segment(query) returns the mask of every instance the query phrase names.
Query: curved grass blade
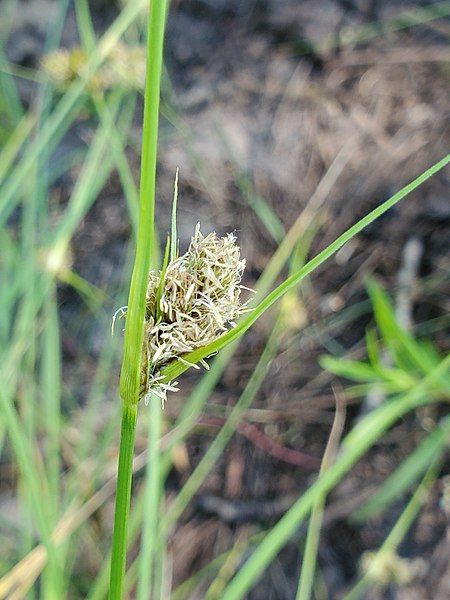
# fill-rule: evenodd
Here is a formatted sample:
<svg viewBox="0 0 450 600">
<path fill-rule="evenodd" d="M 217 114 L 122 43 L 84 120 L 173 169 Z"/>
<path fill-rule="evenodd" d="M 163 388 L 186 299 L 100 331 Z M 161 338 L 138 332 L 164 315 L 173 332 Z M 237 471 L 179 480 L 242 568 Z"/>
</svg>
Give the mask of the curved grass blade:
<svg viewBox="0 0 450 600">
<path fill-rule="evenodd" d="M 361 522 L 367 520 L 386 508 L 409 489 L 412 485 L 435 459 L 444 453 L 447 445 L 450 439 L 450 417 L 447 417 L 433 432 L 429 434 L 392 474 L 369 500 L 359 508 L 353 517 L 354 521 Z"/>
<path fill-rule="evenodd" d="M 440 363 L 440 365 L 409 393 L 386 404 L 371 413 L 358 424 L 345 438 L 341 455 L 331 468 L 309 488 L 277 523 L 248 560 L 242 567 L 221 596 L 221 600 L 240 600 L 260 577 L 263 572 L 294 533 L 309 513 L 313 505 L 321 495 L 325 494 L 336 485 L 351 468 L 377 441 L 399 418 L 418 407 L 431 401 L 428 391 L 442 375 L 450 369 L 450 355 Z"/>
<path fill-rule="evenodd" d="M 183 358 L 189 363 L 196 363 L 219 350 L 240 337 L 251 327 L 268 308 L 278 300 L 290 289 L 309 275 L 335 253 L 351 239 L 414 190 L 444 167 L 450 162 L 450 153 L 427 170 L 351 227 L 320 253 L 266 296 L 254 310 L 238 323 L 237 327 L 229 331 L 210 344 L 188 354 Z M 188 366 L 180 361 L 169 364 L 161 372 L 167 382 L 172 380 L 187 370 Z"/>
</svg>

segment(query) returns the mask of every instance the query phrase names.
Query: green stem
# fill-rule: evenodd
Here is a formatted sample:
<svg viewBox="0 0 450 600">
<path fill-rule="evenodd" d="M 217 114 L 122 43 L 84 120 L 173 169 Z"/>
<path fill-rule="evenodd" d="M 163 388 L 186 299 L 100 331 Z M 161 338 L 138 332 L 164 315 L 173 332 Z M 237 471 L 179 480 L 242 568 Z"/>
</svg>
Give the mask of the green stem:
<svg viewBox="0 0 450 600">
<path fill-rule="evenodd" d="M 316 564 L 320 539 L 320 531 L 322 526 L 326 497 L 326 492 L 318 496 L 312 507 L 310 520 L 308 528 L 299 582 L 297 591 L 296 600 L 309 600 L 312 596 L 316 568 Z M 327 445 L 323 457 L 320 472 L 321 476 L 329 469 L 336 455 L 345 423 L 345 416 L 346 410 L 344 401 L 336 395 L 336 410 L 333 424 Z"/>
<path fill-rule="evenodd" d="M 157 145 L 161 71 L 165 22 L 167 7 L 167 0 L 153 0 L 150 5 L 147 41 L 147 72 L 145 92 L 141 166 L 140 196 L 139 217 L 136 252 L 130 287 L 120 383 L 121 394 L 123 402 L 122 425 L 119 458 L 114 530 L 111 560 L 110 589 L 109 600 L 121 600 L 126 561 L 127 524 L 130 506 L 134 441 L 139 396 L 141 361 L 144 332 L 144 319 L 147 282 L 154 237 L 154 215 Z"/>
<path fill-rule="evenodd" d="M 110 591 L 109 596 L 110 600 L 122 600 L 123 579 L 125 574 L 126 554 L 127 523 L 129 513 L 131 493 L 132 469 L 137 412 L 137 404 L 124 405 L 123 405 L 122 415 L 121 436 L 119 453 L 117 486 L 115 512 L 114 529 L 112 548 L 110 583 Z"/>
<path fill-rule="evenodd" d="M 140 557 L 139 558 L 139 577 L 136 596 L 137 600 L 147 600 L 151 594 L 154 578 L 154 559 L 157 542 L 158 522 L 161 495 L 160 478 L 160 459 L 159 442 L 161 434 L 162 418 L 161 399 L 153 393 L 150 398 L 149 433 L 149 453 L 146 476 L 145 503 L 146 509 L 144 515 Z"/>
<path fill-rule="evenodd" d="M 142 149 L 139 217 L 136 252 L 129 294 L 124 346 L 124 353 L 120 381 L 121 396 L 125 403 L 134 403 L 138 401 L 139 395 L 141 358 L 144 330 L 145 301 L 154 235 L 154 217 L 156 168 L 161 71 L 165 22 L 167 5 L 166 0 L 152 0 L 150 7 L 148 26 L 147 59 L 147 72 L 145 92 Z"/>
<path fill-rule="evenodd" d="M 420 510 L 428 498 L 431 489 L 438 475 L 442 465 L 442 457 L 438 456 L 431 463 L 424 477 L 386 539 L 372 560 L 367 572 L 359 581 L 345 596 L 343 600 L 359 600 L 367 589 L 372 585 L 379 583 L 377 575 L 381 571 L 385 570 L 387 565 L 391 562 L 400 544 L 412 526 Z"/>
<path fill-rule="evenodd" d="M 308 514 L 317 498 L 321 495 L 326 494 L 375 443 L 387 429 L 393 425 L 395 421 L 408 412 L 433 401 L 428 391 L 450 367 L 450 356 L 448 356 L 425 378 L 412 390 L 403 396 L 382 406 L 364 419 L 347 435 L 343 443 L 341 456 L 294 504 L 274 526 L 223 592 L 220 600 L 239 600 L 245 597 L 249 590 L 268 566 Z"/>
</svg>

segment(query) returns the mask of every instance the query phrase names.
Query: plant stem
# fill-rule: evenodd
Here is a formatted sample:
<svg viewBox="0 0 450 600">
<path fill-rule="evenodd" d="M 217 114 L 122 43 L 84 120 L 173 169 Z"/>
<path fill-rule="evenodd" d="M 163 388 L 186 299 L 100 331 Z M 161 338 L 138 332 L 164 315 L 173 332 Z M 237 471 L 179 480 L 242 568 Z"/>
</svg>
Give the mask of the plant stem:
<svg viewBox="0 0 450 600">
<path fill-rule="evenodd" d="M 123 580 L 125 572 L 126 556 L 127 523 L 129 513 L 131 493 L 132 468 L 136 423 L 137 417 L 137 404 L 123 404 L 119 458 L 114 527 L 111 563 L 110 586 L 109 600 L 122 600 L 122 594 Z"/>
<path fill-rule="evenodd" d="M 322 526 L 326 497 L 326 492 L 318 496 L 312 507 L 303 557 L 301 571 L 297 593 L 296 600 L 309 600 L 312 596 L 312 591 L 314 582 L 320 537 L 320 531 Z M 336 410 L 333 424 L 323 457 L 320 472 L 322 476 L 330 467 L 337 453 L 345 422 L 346 411 L 345 402 L 339 395 L 336 395 Z"/>
<path fill-rule="evenodd" d="M 442 456 L 437 456 L 431 463 L 424 477 L 397 521 L 394 525 L 385 541 L 373 558 L 369 566 L 367 571 L 354 587 L 346 594 L 343 600 L 359 600 L 367 589 L 372 585 L 376 585 L 380 583 L 377 576 L 380 571 L 385 569 L 387 565 L 392 562 L 398 547 L 412 526 L 420 510 L 423 506 L 428 498 L 429 494 L 442 466 Z"/>
<path fill-rule="evenodd" d="M 154 558 L 157 545 L 160 501 L 161 496 L 160 475 L 160 461 L 159 440 L 161 435 L 162 417 L 161 399 L 153 393 L 150 398 L 149 407 L 150 411 L 149 418 L 149 438 L 148 459 L 146 477 L 145 502 L 146 509 L 144 514 L 139 563 L 139 575 L 136 600 L 145 600 L 153 596 L 151 592 L 155 576 Z"/>
<path fill-rule="evenodd" d="M 388 428 L 406 413 L 433 401 L 428 391 L 450 367 L 450 356 L 448 356 L 425 378 L 410 392 L 380 407 L 361 421 L 345 438 L 340 457 L 292 506 L 269 532 L 222 593 L 221 600 L 238 600 L 245 597 L 249 590 L 268 566 L 308 514 L 317 498 L 327 493 L 374 444 Z"/>
<path fill-rule="evenodd" d="M 137 416 L 137 405 L 139 401 L 141 360 L 144 331 L 144 320 L 147 283 L 154 237 L 154 218 L 156 167 L 161 72 L 165 23 L 167 7 L 167 0 L 153 0 L 150 4 L 147 39 L 147 70 L 145 92 L 141 163 L 140 198 L 136 253 L 130 287 L 120 382 L 120 388 L 123 405 L 114 529 L 111 562 L 110 587 L 109 600 L 122 600 L 122 593 L 126 562 L 127 525 L 130 506 L 134 441 Z"/>
<path fill-rule="evenodd" d="M 147 41 L 147 71 L 145 91 L 141 168 L 139 219 L 136 252 L 129 294 L 124 346 L 124 352 L 120 380 L 120 394 L 125 403 L 136 403 L 139 397 L 141 355 L 144 333 L 143 329 L 145 309 L 145 301 L 154 235 L 155 190 L 160 86 L 164 33 L 167 4 L 166 0 L 153 0 L 150 5 Z"/>
</svg>

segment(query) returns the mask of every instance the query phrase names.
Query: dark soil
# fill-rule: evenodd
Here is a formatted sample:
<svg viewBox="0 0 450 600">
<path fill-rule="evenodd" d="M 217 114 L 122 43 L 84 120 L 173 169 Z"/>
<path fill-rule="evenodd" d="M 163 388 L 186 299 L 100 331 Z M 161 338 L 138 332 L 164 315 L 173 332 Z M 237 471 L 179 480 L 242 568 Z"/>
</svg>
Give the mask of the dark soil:
<svg viewBox="0 0 450 600">
<path fill-rule="evenodd" d="M 285 230 L 289 229 L 326 174 L 337 169 L 335 180 L 316 213 L 322 224 L 310 251 L 315 255 L 346 228 L 445 154 L 450 142 L 449 59 L 441 58 L 450 38 L 450 21 L 441 19 L 362 42 L 326 48 L 322 42 L 380 19 L 388 19 L 403 9 L 429 3 L 401 1 L 191 0 L 173 3 L 167 32 L 166 61 L 174 93 L 164 95 L 190 132 L 184 136 L 162 118 L 158 216 L 162 233 L 168 228 L 173 175 L 178 165 L 181 173 L 179 211 L 181 246 L 185 246 L 198 219 L 203 230 L 236 231 L 248 264 L 245 284 L 252 287 L 277 246 L 238 183 L 247 180 L 277 215 Z M 316 466 L 305 468 L 294 462 L 302 452 L 320 460 L 327 440 L 335 408 L 330 377 L 320 373 L 318 356 L 344 348 L 363 358 L 365 328 L 372 320 L 363 278 L 373 273 L 393 293 L 406 244 L 412 237 L 421 241 L 422 257 L 414 292 L 413 321 L 422 323 L 444 314 L 448 287 L 450 212 L 448 170 L 441 172 L 368 229 L 312 276 L 299 293 L 297 311 L 306 327 L 301 333 L 294 318 L 258 395 L 245 421 L 252 426 L 237 433 L 172 537 L 174 587 L 237 540 L 270 526 L 316 477 Z M 353 523 L 351 513 L 417 444 L 439 412 L 415 415 L 398 424 L 352 471 L 329 497 L 319 555 L 320 568 L 330 598 L 338 599 L 358 575 L 360 558 L 365 551 L 378 548 L 406 504 L 406 497 L 380 518 L 361 525 Z M 444 600 L 449 597 L 449 518 L 441 501 L 445 483 L 443 474 L 399 552 L 410 563 L 411 582 L 368 593 L 367 598 L 384 598 Z M 73 245 L 74 270 L 100 286 L 120 275 L 130 228 L 115 174 L 78 232 Z M 272 317 L 268 315 L 245 339 L 212 396 L 205 420 L 236 400 L 261 353 Z M 249 599 L 295 599 L 303 529 L 266 572 Z M 73 316 L 90 315 L 72 291 L 61 288 L 68 386 L 81 346 L 88 344 L 95 359 L 100 333 L 93 319 L 84 327 L 81 339 L 71 326 Z M 24 26 L 17 25 L 12 60 L 24 64 L 36 64 L 43 46 L 38 22 L 31 29 L 24 16 Z M 201 457 L 218 425 L 211 421 L 187 442 L 188 466 L 170 473 L 168 491 L 178 488 Z M 91 2 L 100 33 L 117 10 L 111 2 Z M 440 329 L 428 334 L 443 352 L 449 347 L 450 336 Z M 175 417 L 184 399 L 181 391 L 168 401 L 167 416 Z M 348 408 L 347 430 L 361 412 L 355 401 Z M 74 27 L 69 18 L 64 45 L 74 44 Z M 198 377 L 194 373 L 184 376 L 183 389 L 191 388 Z M 41 1 L 23 2 L 25 12 Z M 137 118 L 133 137 L 138 141 L 140 124 Z M 129 152 L 137 173 L 138 154 Z M 277 451 L 262 442 L 276 442 Z M 347 321 L 338 319 L 346 311 Z"/>
</svg>

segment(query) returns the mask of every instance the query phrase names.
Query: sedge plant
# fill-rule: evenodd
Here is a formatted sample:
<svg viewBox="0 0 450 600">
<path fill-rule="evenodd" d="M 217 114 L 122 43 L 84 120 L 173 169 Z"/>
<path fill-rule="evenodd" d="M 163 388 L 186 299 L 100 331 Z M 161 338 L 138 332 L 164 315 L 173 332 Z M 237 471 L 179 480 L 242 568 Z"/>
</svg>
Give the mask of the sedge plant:
<svg viewBox="0 0 450 600">
<path fill-rule="evenodd" d="M 275 289 L 260 299 L 258 304 L 235 324 L 233 320 L 243 312 L 239 303 L 240 283 L 243 267 L 233 235 L 220 238 L 213 233 L 203 237 L 198 228 L 185 255 L 177 256 L 176 230 L 167 244 L 165 260 L 160 271 L 150 271 L 151 255 L 154 244 L 155 188 L 160 85 L 167 4 L 165 0 L 153 0 L 148 16 L 147 75 L 145 89 L 139 213 L 135 258 L 126 313 L 125 338 L 120 383 L 122 402 L 122 418 L 110 579 L 110 600 L 118 600 L 123 597 L 128 522 L 131 494 L 133 452 L 139 401 L 152 398 L 150 419 L 155 422 L 149 468 L 156 467 L 158 447 L 156 436 L 161 418 L 162 403 L 153 400 L 175 388 L 175 378 L 188 369 L 242 336 L 267 309 L 317 268 L 352 238 L 443 167 L 450 161 L 449 154 L 363 218 Z M 293 518 L 297 522 L 306 515 L 317 497 L 322 497 L 336 481 L 398 416 L 422 402 L 422 397 L 416 399 L 420 386 L 379 416 L 379 422 L 355 452 L 348 443 L 348 451 L 291 510 L 260 546 L 253 558 L 224 591 L 224 599 L 241 598 L 255 579 L 286 538 Z M 425 380 L 438 381 L 448 366 L 448 360 L 434 368 Z M 156 527 L 150 527 L 148 545 L 158 546 Z M 353 437 L 366 435 L 365 429 L 362 425 Z M 152 511 L 156 520 L 159 504 L 155 501 Z M 146 592 L 143 587 L 139 593 L 144 598 Z M 153 476 L 154 487 L 159 482 Z"/>
<path fill-rule="evenodd" d="M 147 279 L 150 266 L 151 249 L 153 245 L 157 138 L 158 132 L 159 97 L 164 33 L 167 5 L 165 0 L 151 2 L 148 21 L 147 64 L 144 111 L 139 218 L 136 253 L 129 294 L 127 321 L 125 332 L 124 351 L 120 381 L 120 389 L 123 402 L 115 514 L 110 577 L 110 598 L 118 600 L 122 597 L 123 578 L 125 572 L 127 523 L 131 493 L 132 463 L 140 383 L 141 355 L 144 333 L 143 328 Z"/>
</svg>

